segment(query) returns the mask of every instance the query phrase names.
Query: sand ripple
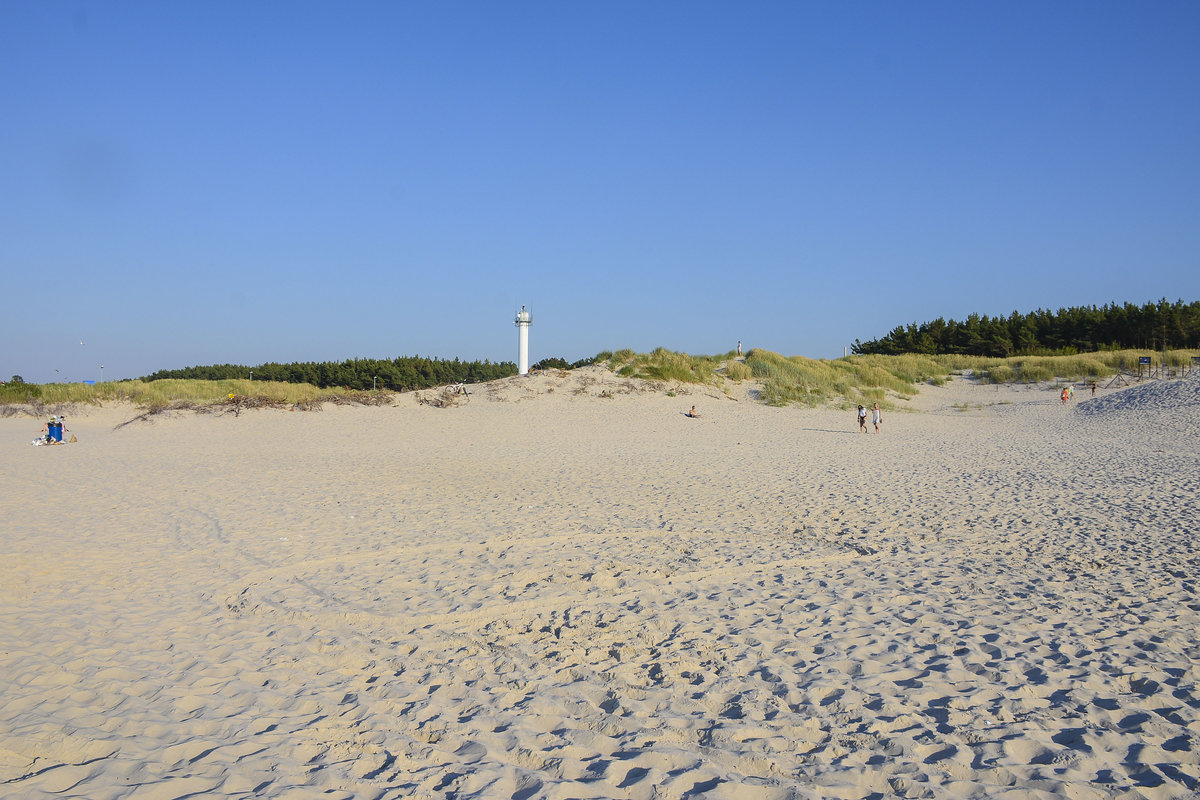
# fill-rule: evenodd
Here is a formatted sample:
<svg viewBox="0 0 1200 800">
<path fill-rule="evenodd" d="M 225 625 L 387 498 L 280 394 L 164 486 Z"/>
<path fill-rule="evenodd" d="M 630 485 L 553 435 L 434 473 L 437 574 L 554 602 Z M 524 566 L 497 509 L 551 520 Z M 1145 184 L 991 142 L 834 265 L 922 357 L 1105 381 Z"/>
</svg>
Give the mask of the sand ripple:
<svg viewBox="0 0 1200 800">
<path fill-rule="evenodd" d="M 30 798 L 790 798 L 977 797 L 1192 798 L 1200 796 L 1200 619 L 1196 439 L 1182 440 L 1199 403 L 1193 384 L 1147 384 L 1064 409 L 1047 393 L 946 386 L 924 396 L 930 414 L 890 414 L 885 436 L 856 436 L 849 414 L 773 409 L 709 397 L 700 421 L 677 414 L 692 398 L 630 392 L 609 398 L 524 384 L 515 404 L 498 390 L 461 409 L 341 409 L 319 416 L 266 412 L 243 419 L 180 418 L 114 431 L 102 412 L 76 448 L 26 448 L 3 455 L 14 481 L 0 505 L 5 522 L 0 580 L 0 796 Z M 71 504 L 43 514 L 37 500 L 48 483 L 71 487 Z M 354 432 L 370 424 L 374 437 L 348 446 Z"/>
</svg>

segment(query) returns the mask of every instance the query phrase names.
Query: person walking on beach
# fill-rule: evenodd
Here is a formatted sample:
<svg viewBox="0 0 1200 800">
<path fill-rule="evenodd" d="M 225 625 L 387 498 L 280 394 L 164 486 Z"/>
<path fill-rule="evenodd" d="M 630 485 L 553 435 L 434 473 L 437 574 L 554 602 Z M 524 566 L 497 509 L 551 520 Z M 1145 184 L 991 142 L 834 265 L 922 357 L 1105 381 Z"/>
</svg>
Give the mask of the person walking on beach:
<svg viewBox="0 0 1200 800">
<path fill-rule="evenodd" d="M 1066 405 L 1068 401 L 1068 390 L 1064 387 L 1061 393 L 1061 404 Z"/>
<path fill-rule="evenodd" d="M 867 433 L 866 423 L 867 419 L 867 411 L 865 407 L 859 404 L 858 409 L 858 421 L 860 432 Z"/>
<path fill-rule="evenodd" d="M 876 402 L 873 407 L 872 420 L 876 434 L 880 433 L 880 427 L 882 420 L 881 410 L 878 403 Z"/>
<path fill-rule="evenodd" d="M 737 346 L 737 357 L 740 358 L 742 357 L 742 342 L 738 339 Z"/>
</svg>

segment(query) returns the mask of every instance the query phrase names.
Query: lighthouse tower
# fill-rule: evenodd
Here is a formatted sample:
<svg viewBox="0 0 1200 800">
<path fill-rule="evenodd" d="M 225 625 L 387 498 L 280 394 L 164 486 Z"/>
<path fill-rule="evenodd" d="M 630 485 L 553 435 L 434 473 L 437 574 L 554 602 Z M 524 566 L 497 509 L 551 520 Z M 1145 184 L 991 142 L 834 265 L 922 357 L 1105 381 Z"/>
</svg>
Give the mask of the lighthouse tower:
<svg viewBox="0 0 1200 800">
<path fill-rule="evenodd" d="M 532 315 L 523 304 L 521 310 L 517 313 L 514 323 L 518 328 L 518 367 L 519 375 L 526 375 L 529 371 L 529 355 L 528 348 L 529 328 L 532 323 Z"/>
</svg>

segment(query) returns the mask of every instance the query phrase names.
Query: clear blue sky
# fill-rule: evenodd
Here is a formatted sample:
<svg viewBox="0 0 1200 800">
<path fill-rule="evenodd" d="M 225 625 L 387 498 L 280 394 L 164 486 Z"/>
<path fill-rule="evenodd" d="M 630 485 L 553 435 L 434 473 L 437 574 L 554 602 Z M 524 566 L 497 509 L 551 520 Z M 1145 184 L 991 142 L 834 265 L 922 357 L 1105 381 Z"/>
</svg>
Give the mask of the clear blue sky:
<svg viewBox="0 0 1200 800">
<path fill-rule="evenodd" d="M 532 307 L 531 357 L 579 358 L 623 347 L 719 354 L 742 342 L 790 355 L 837 357 L 855 339 L 876 338 L 901 323 L 1079 305 L 1200 298 L 1200 8 L 1197 2 L 286 2 L 0 2 L 0 376 L 46 381 L 128 377 L 195 364 L 281 362 L 409 355 L 516 361 L 515 310 Z"/>
</svg>

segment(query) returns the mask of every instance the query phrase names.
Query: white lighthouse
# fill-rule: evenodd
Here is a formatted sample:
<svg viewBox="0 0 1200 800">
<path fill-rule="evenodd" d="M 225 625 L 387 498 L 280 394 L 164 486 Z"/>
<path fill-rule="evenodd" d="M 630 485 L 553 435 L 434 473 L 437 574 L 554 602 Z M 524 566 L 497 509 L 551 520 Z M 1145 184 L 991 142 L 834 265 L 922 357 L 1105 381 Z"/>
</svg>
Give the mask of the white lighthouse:
<svg viewBox="0 0 1200 800">
<path fill-rule="evenodd" d="M 532 323 L 532 315 L 523 304 L 521 310 L 517 313 L 514 323 L 518 328 L 518 365 L 519 375 L 526 375 L 529 371 L 529 353 L 528 348 L 529 328 Z"/>
</svg>

